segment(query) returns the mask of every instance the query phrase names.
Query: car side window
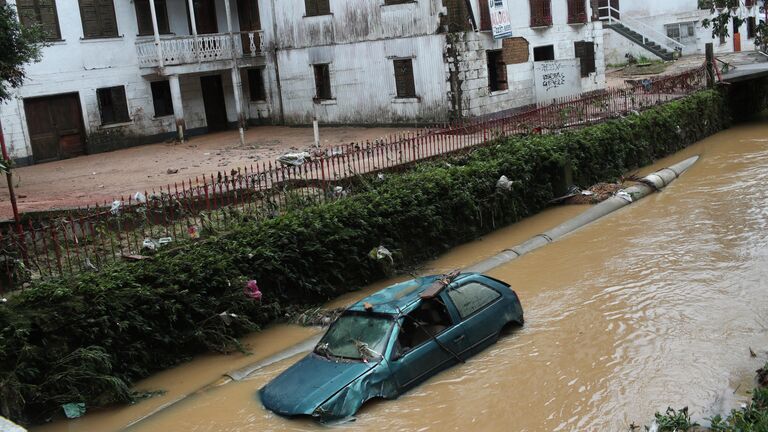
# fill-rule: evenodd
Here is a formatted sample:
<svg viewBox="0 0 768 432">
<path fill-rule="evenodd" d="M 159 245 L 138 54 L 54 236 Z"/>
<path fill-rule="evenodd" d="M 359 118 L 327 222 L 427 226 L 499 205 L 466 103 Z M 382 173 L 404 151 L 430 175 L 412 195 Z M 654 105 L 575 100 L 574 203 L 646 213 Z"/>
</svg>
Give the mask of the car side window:
<svg viewBox="0 0 768 432">
<path fill-rule="evenodd" d="M 395 351 L 397 355 L 402 355 L 414 348 L 433 338 L 440 333 L 452 325 L 451 319 L 446 306 L 439 301 L 434 300 L 425 300 L 413 311 L 404 317 L 400 328 Z"/>
<path fill-rule="evenodd" d="M 495 290 L 482 284 L 475 282 L 471 282 L 449 291 L 448 295 L 455 305 L 462 319 L 467 317 L 499 298 L 501 294 Z"/>
</svg>

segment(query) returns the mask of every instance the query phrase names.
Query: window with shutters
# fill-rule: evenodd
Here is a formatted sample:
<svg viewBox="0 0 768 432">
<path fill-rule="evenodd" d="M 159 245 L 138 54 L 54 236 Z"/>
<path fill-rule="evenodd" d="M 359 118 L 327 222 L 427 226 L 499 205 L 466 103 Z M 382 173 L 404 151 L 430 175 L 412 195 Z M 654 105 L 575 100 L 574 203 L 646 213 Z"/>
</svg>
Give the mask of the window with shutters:
<svg viewBox="0 0 768 432">
<path fill-rule="evenodd" d="M 490 11 L 489 4 L 488 0 L 480 0 L 480 31 L 488 31 L 492 30 L 492 24 L 490 15 Z"/>
<path fill-rule="evenodd" d="M 401 59 L 397 60 L 393 60 L 395 74 L 396 92 L 398 98 L 413 98 L 417 97 L 415 87 L 413 66 L 412 59 Z"/>
<path fill-rule="evenodd" d="M 552 26 L 551 0 L 529 0 L 531 15 L 531 27 Z"/>
<path fill-rule="evenodd" d="M 101 115 L 102 125 L 106 125 L 118 123 L 122 123 L 130 121 L 127 104 L 125 90 L 124 86 L 117 86 L 97 89 L 97 95 L 98 103 Z"/>
<path fill-rule="evenodd" d="M 486 51 L 487 55 L 487 62 L 489 86 L 490 92 L 505 90 L 509 89 L 508 88 L 506 65 L 503 60 L 503 50 L 494 50 L 490 51 Z"/>
<path fill-rule="evenodd" d="M 47 41 L 61 40 L 60 31 L 55 0 L 17 0 L 16 5 L 19 18 L 23 25 L 28 26 L 39 25 L 44 33 Z"/>
<path fill-rule="evenodd" d="M 746 21 L 747 25 L 747 39 L 751 39 L 755 37 L 756 29 L 756 21 L 754 17 L 747 17 Z"/>
<path fill-rule="evenodd" d="M 80 10 L 84 36 L 85 39 L 119 37 L 118 30 L 115 14 L 113 0 L 79 0 Z"/>
<path fill-rule="evenodd" d="M 134 0 L 138 27 L 138 35 L 142 36 L 153 35 L 154 33 L 150 4 L 148 3 L 152 0 Z M 159 34 L 170 34 L 168 16 L 167 11 L 166 0 L 155 0 L 155 6 Z"/>
<path fill-rule="evenodd" d="M 155 82 L 151 82 L 151 89 L 155 114 L 155 117 L 169 116 L 174 114 L 173 106 L 170 88 L 169 81 L 157 81 Z"/>
<path fill-rule="evenodd" d="M 332 98 L 329 64 L 313 64 L 316 92 L 315 101 L 331 100 Z"/>
<path fill-rule="evenodd" d="M 266 90 L 264 85 L 263 74 L 263 69 L 259 68 L 254 69 L 247 69 L 248 80 L 250 99 L 252 101 L 266 101 Z"/>
<path fill-rule="evenodd" d="M 586 0 L 568 0 L 568 23 L 573 24 L 586 23 L 588 20 L 586 8 Z"/>
<path fill-rule="evenodd" d="M 575 56 L 580 59 L 581 73 L 581 77 L 587 77 L 591 73 L 596 71 L 595 59 L 594 44 L 593 42 L 578 41 L 574 43 L 575 51 Z"/>
<path fill-rule="evenodd" d="M 313 16 L 328 15 L 331 13 L 330 8 L 330 0 L 305 0 L 305 16 Z"/>
</svg>

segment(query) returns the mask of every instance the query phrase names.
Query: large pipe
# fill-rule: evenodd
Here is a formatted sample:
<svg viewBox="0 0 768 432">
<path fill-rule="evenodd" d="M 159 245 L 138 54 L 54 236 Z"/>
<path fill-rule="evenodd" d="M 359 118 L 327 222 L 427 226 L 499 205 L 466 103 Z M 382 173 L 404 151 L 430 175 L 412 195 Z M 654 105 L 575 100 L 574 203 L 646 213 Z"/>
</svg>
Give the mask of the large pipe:
<svg viewBox="0 0 768 432">
<path fill-rule="evenodd" d="M 677 178 L 697 161 L 700 156 L 695 156 L 644 177 L 639 184 L 633 186 L 593 207 L 581 214 L 550 230 L 535 236 L 523 243 L 505 250 L 498 254 L 463 270 L 467 272 L 473 272 L 484 273 L 494 268 L 505 264 L 519 257 L 548 244 L 594 221 L 634 202 L 652 193 L 657 190 L 661 190 Z"/>
</svg>

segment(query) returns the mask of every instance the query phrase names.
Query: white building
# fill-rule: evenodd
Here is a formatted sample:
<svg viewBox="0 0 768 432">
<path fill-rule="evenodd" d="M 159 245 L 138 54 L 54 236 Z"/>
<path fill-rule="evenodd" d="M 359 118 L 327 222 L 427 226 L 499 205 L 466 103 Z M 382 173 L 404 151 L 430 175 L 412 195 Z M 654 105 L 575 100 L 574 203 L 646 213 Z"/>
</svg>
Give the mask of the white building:
<svg viewBox="0 0 768 432">
<path fill-rule="evenodd" d="M 734 0 L 740 5 L 730 10 L 743 21 L 738 27 L 734 27 L 734 20 L 728 23 L 729 38 L 712 38 L 712 29 L 702 27 L 702 21 L 716 16 L 728 1 L 724 0 L 600 0 L 599 15 L 605 23 L 605 50 L 606 62 L 610 64 L 626 63 L 626 54 L 653 59 L 668 58 L 656 48 L 647 46 L 637 39 L 637 34 L 646 38 L 645 42 L 651 45 L 656 44 L 670 53 L 676 50 L 684 55 L 704 53 L 706 43 L 713 43 L 715 53 L 755 50 L 754 42 L 755 30 L 760 21 L 765 20 L 759 5 L 763 0 Z"/>
<path fill-rule="evenodd" d="M 295 0 L 7 0 L 18 7 L 22 21 L 42 23 L 50 35 L 51 45 L 44 49 L 42 62 L 28 66 L 28 79 L 11 101 L 0 106 L 0 121 L 13 158 L 19 163 L 34 163 L 229 128 L 245 127 L 247 123 L 308 124 L 315 118 L 326 124 L 361 124 L 430 123 L 500 112 L 564 94 L 604 88 L 603 24 L 592 19 L 594 10 L 587 0 Z M 503 40 L 492 37 L 490 10 L 503 4 L 510 18 L 512 37 Z"/>
</svg>

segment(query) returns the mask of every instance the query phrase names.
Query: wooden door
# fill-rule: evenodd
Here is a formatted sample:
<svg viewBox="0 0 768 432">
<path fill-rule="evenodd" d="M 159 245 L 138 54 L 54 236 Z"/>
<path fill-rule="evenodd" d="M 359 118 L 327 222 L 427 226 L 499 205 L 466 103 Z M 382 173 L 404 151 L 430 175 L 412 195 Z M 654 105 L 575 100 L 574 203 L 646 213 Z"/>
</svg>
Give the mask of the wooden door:
<svg viewBox="0 0 768 432">
<path fill-rule="evenodd" d="M 260 18 L 258 6 L 258 0 L 238 0 L 237 2 L 239 22 L 243 52 L 245 54 L 251 53 L 250 46 L 250 37 L 248 32 L 252 31 L 261 30 Z M 260 40 L 260 34 L 257 33 L 254 38 L 255 49 L 257 54 L 259 52 Z"/>
<path fill-rule="evenodd" d="M 81 155 L 85 153 L 85 135 L 78 94 L 74 93 L 40 98 L 24 99 L 26 118 L 29 131 L 34 162 L 38 163 Z"/>
<path fill-rule="evenodd" d="M 228 125 L 222 80 L 220 75 L 201 76 L 201 85 L 208 131 L 217 131 L 227 129 Z"/>
<path fill-rule="evenodd" d="M 212 34 L 218 32 L 218 27 L 215 4 L 215 0 L 193 0 L 195 15 L 196 28 L 198 34 Z M 184 1 L 188 12 L 188 21 L 190 17 L 188 2 Z M 192 32 L 190 23 L 190 35 Z"/>
</svg>

